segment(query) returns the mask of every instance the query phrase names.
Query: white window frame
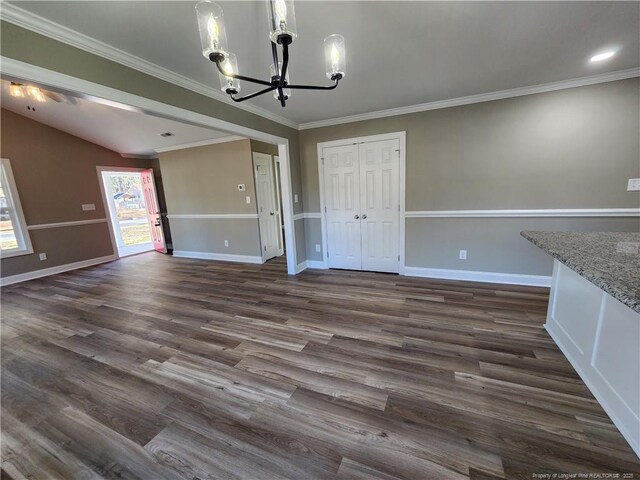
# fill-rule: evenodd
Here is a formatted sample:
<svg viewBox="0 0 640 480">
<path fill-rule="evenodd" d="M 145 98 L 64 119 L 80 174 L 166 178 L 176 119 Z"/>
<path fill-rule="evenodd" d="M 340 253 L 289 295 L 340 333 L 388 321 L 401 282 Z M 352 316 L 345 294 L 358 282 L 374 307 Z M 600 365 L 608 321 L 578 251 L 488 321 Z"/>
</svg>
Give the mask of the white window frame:
<svg viewBox="0 0 640 480">
<path fill-rule="evenodd" d="M 33 254 L 34 252 L 23 212 L 22 207 L 12 171 L 10 160 L 2 158 L 0 161 L 0 174 L 5 181 L 1 183 L 6 185 L 8 191 L 4 191 L 9 203 L 9 213 L 18 245 L 18 248 L 0 251 L 0 257 L 1 259 L 24 255 Z"/>
</svg>

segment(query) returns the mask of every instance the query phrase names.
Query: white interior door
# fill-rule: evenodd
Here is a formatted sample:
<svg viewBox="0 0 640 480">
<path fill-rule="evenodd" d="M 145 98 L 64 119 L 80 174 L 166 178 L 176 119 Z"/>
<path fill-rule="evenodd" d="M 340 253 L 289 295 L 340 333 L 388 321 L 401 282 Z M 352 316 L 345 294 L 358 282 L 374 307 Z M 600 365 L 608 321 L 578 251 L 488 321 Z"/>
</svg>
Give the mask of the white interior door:
<svg viewBox="0 0 640 480">
<path fill-rule="evenodd" d="M 362 247 L 362 269 L 371 271 L 399 273 L 399 214 L 400 207 L 399 184 L 399 140 L 388 140 L 377 142 L 363 143 L 359 145 L 360 170 L 360 207 Z"/>
<path fill-rule="evenodd" d="M 358 145 L 353 145 L 325 148 L 323 152 L 325 203 L 328 249 L 328 260 L 330 268 L 358 269 L 362 269 L 361 244 L 360 201 L 360 179 Z"/>
<path fill-rule="evenodd" d="M 400 166 L 399 140 L 395 139 L 332 147 L 325 147 L 322 151 L 324 195 L 327 239 L 328 267 L 338 268 L 398 273 L 400 265 Z"/>
<path fill-rule="evenodd" d="M 262 251 L 263 253 L 263 260 L 267 260 L 278 255 L 278 220 L 276 214 L 276 203 L 272 159 L 271 155 L 253 152 L 253 158 L 256 188 L 256 193 Z"/>
</svg>

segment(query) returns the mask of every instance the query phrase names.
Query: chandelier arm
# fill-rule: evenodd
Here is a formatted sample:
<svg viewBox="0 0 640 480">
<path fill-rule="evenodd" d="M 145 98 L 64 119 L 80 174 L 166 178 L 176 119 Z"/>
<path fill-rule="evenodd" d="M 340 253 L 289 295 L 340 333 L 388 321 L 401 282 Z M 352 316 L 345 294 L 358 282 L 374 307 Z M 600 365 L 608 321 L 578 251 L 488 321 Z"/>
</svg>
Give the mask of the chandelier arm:
<svg viewBox="0 0 640 480">
<path fill-rule="evenodd" d="M 253 78 L 237 74 L 228 74 L 224 72 L 221 66 L 219 60 L 213 63 L 215 63 L 220 73 L 225 76 L 228 77 L 240 80 L 254 83 L 267 86 L 272 86 L 272 82 Z"/>
<path fill-rule="evenodd" d="M 241 97 L 238 98 L 233 96 L 233 94 L 230 94 L 231 99 L 235 102 L 241 102 L 258 96 L 269 92 L 274 90 L 278 87 L 276 86 L 271 86 L 271 87 L 264 89 L 248 95 Z"/>
<path fill-rule="evenodd" d="M 329 86 L 323 86 L 301 85 L 287 85 L 286 88 L 294 89 L 313 90 L 332 90 L 336 88 L 338 86 L 339 80 L 337 77 L 334 84 Z"/>
<path fill-rule="evenodd" d="M 282 107 L 286 107 L 286 101 L 283 89 L 286 83 L 286 77 L 288 66 L 289 61 L 289 57 L 288 46 L 291 40 L 283 39 L 282 44 L 282 54 L 283 58 L 282 65 L 282 70 L 280 73 L 280 77 L 278 87 L 278 93 L 280 102 Z"/>
</svg>

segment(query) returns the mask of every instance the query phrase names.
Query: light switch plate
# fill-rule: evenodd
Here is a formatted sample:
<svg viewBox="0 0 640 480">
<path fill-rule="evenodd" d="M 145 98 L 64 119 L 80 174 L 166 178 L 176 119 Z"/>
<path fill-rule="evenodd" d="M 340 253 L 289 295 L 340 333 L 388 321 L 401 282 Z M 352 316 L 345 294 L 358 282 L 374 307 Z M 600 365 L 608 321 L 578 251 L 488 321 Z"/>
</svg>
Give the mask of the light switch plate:
<svg viewBox="0 0 640 480">
<path fill-rule="evenodd" d="M 315 247 L 315 251 L 317 252 L 321 252 L 321 246 L 320 244 L 316 244 Z"/>
<path fill-rule="evenodd" d="M 96 210 L 95 204 L 82 204 L 82 210 L 85 211 L 92 211 Z"/>
<path fill-rule="evenodd" d="M 464 260 L 468 259 L 467 258 L 467 250 L 460 250 L 459 253 L 459 259 Z"/>
<path fill-rule="evenodd" d="M 246 203 L 249 204 L 251 203 L 251 198 L 250 196 L 246 196 Z"/>
<path fill-rule="evenodd" d="M 294 203 L 298 203 L 298 194 L 294 194 Z"/>
<path fill-rule="evenodd" d="M 640 178 L 633 178 L 628 180 L 627 192 L 628 191 L 640 191 Z"/>
</svg>

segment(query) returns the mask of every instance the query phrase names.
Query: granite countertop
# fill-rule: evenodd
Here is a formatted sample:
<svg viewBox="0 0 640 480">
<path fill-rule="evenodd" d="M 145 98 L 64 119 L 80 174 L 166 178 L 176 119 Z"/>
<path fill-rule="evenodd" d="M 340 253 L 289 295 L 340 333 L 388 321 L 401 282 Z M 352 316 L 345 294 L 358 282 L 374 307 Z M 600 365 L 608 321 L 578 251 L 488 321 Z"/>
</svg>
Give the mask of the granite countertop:
<svg viewBox="0 0 640 480">
<path fill-rule="evenodd" d="M 567 232 L 522 231 L 521 235 L 568 267 L 635 311 L 640 313 L 640 233 L 597 232 L 591 233 Z"/>
</svg>

